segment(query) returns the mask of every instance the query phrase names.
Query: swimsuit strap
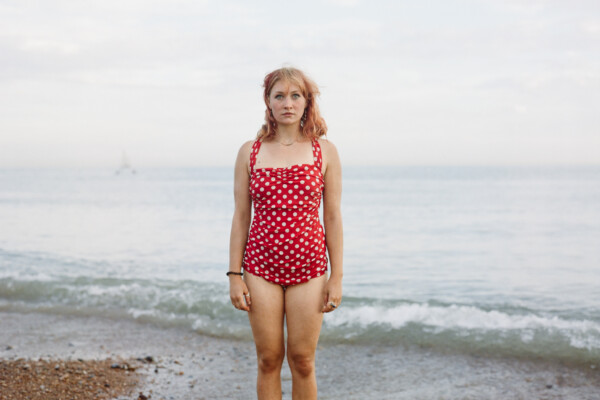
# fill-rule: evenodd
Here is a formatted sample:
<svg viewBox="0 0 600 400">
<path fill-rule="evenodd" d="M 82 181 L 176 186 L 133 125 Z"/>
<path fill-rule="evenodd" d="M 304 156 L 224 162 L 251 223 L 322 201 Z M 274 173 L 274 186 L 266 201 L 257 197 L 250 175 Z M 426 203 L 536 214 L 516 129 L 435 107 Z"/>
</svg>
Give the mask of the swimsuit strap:
<svg viewBox="0 0 600 400">
<path fill-rule="evenodd" d="M 321 170 L 322 166 L 322 153 L 321 148 L 318 142 L 318 139 L 314 139 L 312 142 L 313 157 L 315 166 L 320 170 Z"/>
<path fill-rule="evenodd" d="M 256 140 L 253 144 L 250 156 L 250 169 L 252 173 L 256 162 L 256 158 L 259 151 L 261 145 L 261 141 L 260 140 Z"/>
</svg>

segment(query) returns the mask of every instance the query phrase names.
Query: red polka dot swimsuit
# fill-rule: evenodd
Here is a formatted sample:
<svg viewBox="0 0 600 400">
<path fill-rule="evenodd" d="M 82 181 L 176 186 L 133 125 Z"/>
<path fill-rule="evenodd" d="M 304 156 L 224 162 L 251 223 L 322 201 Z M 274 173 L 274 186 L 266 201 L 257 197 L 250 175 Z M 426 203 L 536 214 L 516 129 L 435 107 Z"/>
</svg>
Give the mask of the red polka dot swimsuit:
<svg viewBox="0 0 600 400">
<path fill-rule="evenodd" d="M 250 158 L 251 175 L 250 180 L 250 193 L 253 204 L 254 212 L 244 256 L 244 271 L 261 277 L 270 282 L 286 286 L 302 283 L 325 274 L 327 267 L 327 261 L 324 231 L 319 219 L 319 211 L 324 185 L 324 179 L 321 171 L 322 161 L 321 150 L 318 141 L 314 140 L 312 145 L 314 164 L 300 164 L 285 168 L 254 168 L 261 143 L 258 139 L 253 145 Z"/>
</svg>

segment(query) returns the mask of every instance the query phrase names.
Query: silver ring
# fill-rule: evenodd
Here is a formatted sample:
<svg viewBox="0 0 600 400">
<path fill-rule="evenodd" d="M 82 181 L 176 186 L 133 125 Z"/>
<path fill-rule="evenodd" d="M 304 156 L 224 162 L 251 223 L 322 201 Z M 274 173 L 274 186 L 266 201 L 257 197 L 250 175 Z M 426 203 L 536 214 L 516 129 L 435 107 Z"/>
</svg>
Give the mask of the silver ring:
<svg viewBox="0 0 600 400">
<path fill-rule="evenodd" d="M 243 297 L 250 297 L 250 294 L 248 293 L 243 295 L 245 296 Z"/>
<path fill-rule="evenodd" d="M 332 302 L 329 302 L 329 305 L 334 309 L 338 307 Z"/>
</svg>

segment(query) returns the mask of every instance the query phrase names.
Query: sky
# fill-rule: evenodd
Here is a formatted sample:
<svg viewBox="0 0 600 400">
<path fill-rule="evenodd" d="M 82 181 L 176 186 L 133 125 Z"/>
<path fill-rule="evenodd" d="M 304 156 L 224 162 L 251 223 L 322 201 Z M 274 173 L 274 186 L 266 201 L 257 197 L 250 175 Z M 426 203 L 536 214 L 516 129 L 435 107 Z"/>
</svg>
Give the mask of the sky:
<svg viewBox="0 0 600 400">
<path fill-rule="evenodd" d="M 320 108 L 329 127 L 328 138 L 336 145 L 344 165 L 575 165 L 600 164 L 600 2 L 596 0 L 411 1 L 343 0 L 289 2 L 226 0 L 0 0 L 0 167 L 118 167 L 124 151 L 134 167 L 197 166 L 232 166 L 241 143 L 254 138 L 263 121 L 262 81 L 265 74 L 286 64 L 303 69 L 321 88 Z"/>
</svg>

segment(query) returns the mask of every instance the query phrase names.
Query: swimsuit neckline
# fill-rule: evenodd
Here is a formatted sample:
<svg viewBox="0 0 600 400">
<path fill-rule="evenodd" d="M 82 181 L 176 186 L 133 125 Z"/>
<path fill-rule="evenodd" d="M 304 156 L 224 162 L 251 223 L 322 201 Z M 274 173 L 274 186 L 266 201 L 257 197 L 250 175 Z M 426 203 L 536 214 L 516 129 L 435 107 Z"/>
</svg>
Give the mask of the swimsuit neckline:
<svg viewBox="0 0 600 400">
<path fill-rule="evenodd" d="M 263 170 L 272 170 L 287 169 L 291 169 L 295 167 L 301 167 L 305 166 L 312 167 L 317 167 L 317 166 L 314 162 L 310 164 L 309 163 L 305 163 L 295 164 L 288 167 L 268 167 L 254 168 L 254 171 Z"/>
</svg>

